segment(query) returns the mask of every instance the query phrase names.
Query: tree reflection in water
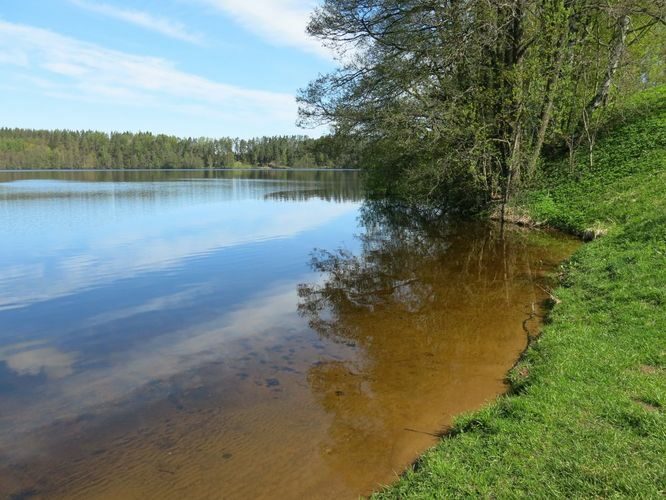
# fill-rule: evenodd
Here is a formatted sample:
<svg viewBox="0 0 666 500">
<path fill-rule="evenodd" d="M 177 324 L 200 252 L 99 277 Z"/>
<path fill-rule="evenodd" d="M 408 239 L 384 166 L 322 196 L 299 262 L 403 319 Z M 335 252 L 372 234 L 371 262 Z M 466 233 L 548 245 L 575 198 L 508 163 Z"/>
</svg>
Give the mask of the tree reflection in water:
<svg viewBox="0 0 666 500">
<path fill-rule="evenodd" d="M 311 267 L 322 275 L 319 282 L 299 285 L 299 311 L 320 336 L 351 351 L 339 359 L 322 359 L 309 370 L 308 382 L 315 397 L 332 418 L 327 441 L 321 445 L 321 452 L 330 465 L 344 474 L 351 485 L 362 480 L 354 472 L 371 464 L 385 470 L 401 468 L 421 449 L 431 444 L 434 435 L 450 423 L 451 416 L 479 405 L 503 390 L 502 378 L 526 344 L 523 322 L 531 317 L 545 296 L 536 282 L 572 251 L 572 242 L 546 233 L 502 228 L 490 223 L 448 221 L 432 211 L 382 201 L 366 202 L 361 212 L 361 249 L 358 254 L 342 249 L 333 252 L 317 250 L 312 253 Z M 424 437 L 414 441 L 415 431 Z M 390 479 L 378 476 L 378 482 Z"/>
</svg>

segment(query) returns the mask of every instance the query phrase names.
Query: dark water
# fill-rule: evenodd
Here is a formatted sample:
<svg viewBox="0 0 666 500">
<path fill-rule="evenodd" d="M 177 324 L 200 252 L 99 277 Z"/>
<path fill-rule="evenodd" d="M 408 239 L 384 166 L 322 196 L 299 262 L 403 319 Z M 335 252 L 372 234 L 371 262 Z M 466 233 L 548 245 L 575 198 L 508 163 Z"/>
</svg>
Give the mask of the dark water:
<svg viewBox="0 0 666 500">
<path fill-rule="evenodd" d="M 478 407 L 504 390 L 503 376 L 526 345 L 528 332 L 538 328 L 544 276 L 575 249 L 576 243 L 560 236 L 478 223 L 433 223 L 429 213 L 381 202 L 363 202 L 357 172 L 321 172 L 147 172 L 0 173 L 0 497 L 97 498 L 354 498 L 388 482 L 429 445 L 457 413 Z"/>
</svg>

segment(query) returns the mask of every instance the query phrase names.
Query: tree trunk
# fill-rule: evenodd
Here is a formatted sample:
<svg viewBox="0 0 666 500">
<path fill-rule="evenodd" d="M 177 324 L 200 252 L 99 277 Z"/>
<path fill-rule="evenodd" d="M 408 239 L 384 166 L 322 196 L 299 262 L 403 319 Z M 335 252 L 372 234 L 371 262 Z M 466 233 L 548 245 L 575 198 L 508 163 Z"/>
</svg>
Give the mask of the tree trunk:
<svg viewBox="0 0 666 500">
<path fill-rule="evenodd" d="M 566 55 L 573 44 L 572 42 L 566 43 L 571 33 L 575 31 L 573 14 L 567 23 L 568 27 L 561 35 L 558 41 L 558 53 L 550 74 L 546 83 L 545 96 L 546 100 L 540 118 L 540 123 L 536 138 L 527 167 L 527 173 L 529 178 L 533 177 L 536 170 L 536 165 L 540 156 L 552 115 L 556 90 L 559 80 Z"/>
<path fill-rule="evenodd" d="M 610 56 L 607 71 L 604 79 L 596 94 L 586 107 L 585 112 L 588 117 L 599 107 L 606 104 L 614 75 L 618 68 L 626 45 L 626 38 L 630 22 L 629 16 L 625 14 L 620 17 L 612 43 Z"/>
</svg>

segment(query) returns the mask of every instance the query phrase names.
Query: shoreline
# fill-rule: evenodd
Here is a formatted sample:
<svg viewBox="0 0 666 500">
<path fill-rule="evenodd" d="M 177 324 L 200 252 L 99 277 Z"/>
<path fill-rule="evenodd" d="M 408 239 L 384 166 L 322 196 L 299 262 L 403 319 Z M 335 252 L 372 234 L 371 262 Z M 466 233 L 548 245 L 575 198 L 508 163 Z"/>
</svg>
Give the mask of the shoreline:
<svg viewBox="0 0 666 500">
<path fill-rule="evenodd" d="M 0 173 L 20 173 L 24 172 L 28 173 L 41 172 L 153 172 L 176 172 L 180 171 L 187 172 L 233 171 L 352 171 L 357 172 L 362 169 L 357 168 L 329 167 L 225 167 L 223 168 L 97 168 L 93 169 L 75 168 L 47 168 L 17 169 L 4 169 L 0 168 Z"/>
<path fill-rule="evenodd" d="M 518 202 L 516 222 L 529 225 L 533 221 L 589 240 L 561 268 L 558 287 L 552 292 L 556 302 L 548 314 L 540 335 L 531 343 L 507 376 L 510 391 L 482 409 L 459 416 L 444 438 L 401 474 L 397 482 L 375 493 L 374 498 L 523 497 L 601 497 L 618 496 L 659 497 L 666 489 L 666 350 L 666 258 L 666 86 L 639 94 L 624 112 L 630 117 L 606 132 L 597 145 L 597 164 L 577 180 L 567 175 L 567 168 Z M 586 168 L 582 159 L 577 168 Z"/>
</svg>

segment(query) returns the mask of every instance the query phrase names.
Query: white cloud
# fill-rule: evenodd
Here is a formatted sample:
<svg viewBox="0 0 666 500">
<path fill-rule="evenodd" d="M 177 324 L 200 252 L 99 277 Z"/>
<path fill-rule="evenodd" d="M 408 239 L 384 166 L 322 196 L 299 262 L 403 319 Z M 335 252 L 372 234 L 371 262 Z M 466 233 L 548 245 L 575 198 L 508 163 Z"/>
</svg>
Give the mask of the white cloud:
<svg viewBox="0 0 666 500">
<path fill-rule="evenodd" d="M 121 8 L 108 4 L 91 2 L 86 0 L 69 0 L 70 3 L 87 10 L 109 17 L 130 23 L 166 36 L 188 42 L 198 44 L 202 43 L 202 37 L 198 34 L 190 32 L 181 24 L 162 17 L 157 17 L 145 12 L 134 10 Z"/>
<path fill-rule="evenodd" d="M 96 101 L 106 103 L 151 106 L 178 110 L 199 109 L 203 106 L 211 112 L 258 122 L 291 125 L 296 121 L 296 104 L 293 96 L 289 94 L 249 89 L 210 80 L 200 76 L 178 70 L 173 63 L 165 59 L 138 55 L 109 49 L 55 33 L 51 31 L 24 25 L 0 21 L 0 54 L 7 56 L 0 59 L 0 64 L 17 64 L 28 67 L 31 72 L 29 76 L 38 78 L 43 82 L 49 82 L 51 95 L 86 101 Z M 17 61 L 5 60 L 13 54 L 17 56 Z"/>
<path fill-rule="evenodd" d="M 9 49 L 0 53 L 0 64 L 9 64 L 18 66 L 23 67 L 28 67 L 28 59 L 27 55 L 23 52 L 19 50 L 13 50 Z"/>
<path fill-rule="evenodd" d="M 40 427 L 89 412 L 109 412 L 108 404 L 115 404 L 119 407 L 151 381 L 167 380 L 171 377 L 211 362 L 235 355 L 235 341 L 244 338 L 257 338 L 267 343 L 277 339 L 275 325 L 280 325 L 284 329 L 304 328 L 303 320 L 295 313 L 298 304 L 297 283 L 309 278 L 308 274 L 297 281 L 277 283 L 230 311 L 221 311 L 220 315 L 203 323 L 193 324 L 170 334 L 160 336 L 124 352 L 98 359 L 106 362 L 89 364 L 84 370 L 74 371 L 73 366 L 79 356 L 78 352 L 63 352 L 51 347 L 41 347 L 41 342 L 10 346 L 0 351 L 0 361 L 6 362 L 11 370 L 21 375 L 35 375 L 43 372 L 51 379 L 43 392 L 28 405 L 5 405 L 0 413 L 0 449 L 12 451 L 17 456 L 26 456 L 35 451 L 27 435 Z"/>
<path fill-rule="evenodd" d="M 294 47 L 329 59 L 333 57 L 332 52 L 324 47 L 316 40 L 307 35 L 306 29 L 311 13 L 318 2 L 310 0 L 198 0 L 226 13 L 245 28 L 276 45 Z"/>
<path fill-rule="evenodd" d="M 324 201 L 311 201 L 306 212 L 301 204 L 283 205 L 268 202 L 258 205 L 251 200 L 237 202 L 238 210 L 228 211 L 224 202 L 209 205 L 210 209 L 204 216 L 198 206 L 184 207 L 175 199 L 171 207 L 163 201 L 149 210 L 142 201 L 143 216 L 136 215 L 136 200 L 125 200 L 121 191 L 115 191 L 112 196 L 117 206 L 116 220 L 99 227 L 95 212 L 90 212 L 86 225 L 89 242 L 70 257 L 59 259 L 45 266 L 42 255 L 36 254 L 30 262 L 0 270 L 0 311 L 24 307 L 37 302 L 51 300 L 142 273 L 175 267 L 188 259 L 226 248 L 267 240 L 292 237 L 299 233 L 313 229 L 357 210 L 357 203 L 331 204 Z M 64 211 L 62 222 L 56 216 L 43 223 L 55 227 L 64 228 L 72 214 Z M 243 184 L 216 183 L 210 187 L 218 192 L 224 188 L 242 189 Z M 78 246 L 76 238 L 69 240 L 61 235 L 61 250 Z M 0 241 L 14 232 L 11 226 L 0 228 Z M 24 215 L 32 220 L 38 217 L 27 207 Z M 13 183 L 7 183 L 3 189 L 11 191 Z M 132 250 L 125 252 L 117 252 L 119 246 Z M 69 205 L 75 209 L 73 213 L 79 211 L 80 205 Z M 45 227 L 41 232 L 45 235 L 50 233 Z M 0 249 L 0 261 L 4 255 Z"/>
<path fill-rule="evenodd" d="M 41 348 L 22 350 L 15 352 L 8 353 L 0 351 L 0 361 L 4 361 L 10 369 L 19 375 L 38 375 L 43 372 L 50 378 L 57 379 L 65 377 L 71 374 L 73 370 L 72 366 L 76 359 L 75 353 L 65 353 L 51 347 L 43 347 Z"/>
</svg>

